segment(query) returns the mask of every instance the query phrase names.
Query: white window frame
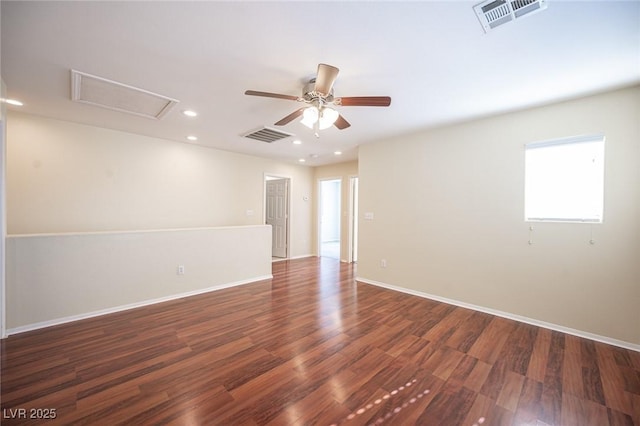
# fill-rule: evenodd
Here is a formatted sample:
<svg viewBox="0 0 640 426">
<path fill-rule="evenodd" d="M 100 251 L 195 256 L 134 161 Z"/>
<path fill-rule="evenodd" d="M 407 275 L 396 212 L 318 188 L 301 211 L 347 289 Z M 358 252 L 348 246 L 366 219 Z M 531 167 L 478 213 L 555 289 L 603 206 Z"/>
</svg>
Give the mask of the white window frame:
<svg viewBox="0 0 640 426">
<path fill-rule="evenodd" d="M 602 223 L 604 210 L 604 181 L 605 137 L 602 133 L 597 135 L 579 136 L 553 140 L 542 141 L 525 144 L 525 212 L 525 222 L 558 222 L 581 223 Z M 527 154 L 535 150 L 549 148 L 558 148 L 569 145 L 586 144 L 600 144 L 593 147 L 601 151 L 596 158 L 601 159 L 590 172 L 583 171 L 585 178 L 593 181 L 594 189 L 591 201 L 594 208 L 588 208 L 575 217 L 568 214 L 560 207 L 551 214 L 554 208 L 544 207 L 532 207 L 530 203 L 535 202 L 542 203 L 540 187 L 550 187 L 550 182 L 542 183 L 531 180 L 536 179 L 535 172 L 540 172 L 540 165 L 535 163 L 535 157 L 529 157 Z M 557 177 L 558 187 L 573 185 L 578 183 L 569 183 L 569 180 L 576 177 L 567 175 L 566 180 L 558 176 L 566 176 L 556 171 L 554 175 L 554 166 L 549 163 L 549 171 L 551 175 Z M 540 214 L 540 212 L 546 209 L 547 213 Z M 559 195 L 555 192 L 551 197 Z"/>
</svg>

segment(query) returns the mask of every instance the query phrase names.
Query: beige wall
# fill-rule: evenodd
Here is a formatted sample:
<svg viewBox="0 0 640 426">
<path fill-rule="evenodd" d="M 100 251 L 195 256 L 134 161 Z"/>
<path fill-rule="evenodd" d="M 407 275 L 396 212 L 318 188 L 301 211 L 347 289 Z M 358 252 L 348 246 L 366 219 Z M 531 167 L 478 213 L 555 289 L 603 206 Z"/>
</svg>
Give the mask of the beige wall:
<svg viewBox="0 0 640 426">
<path fill-rule="evenodd" d="M 347 162 L 317 167 L 315 169 L 315 194 L 313 206 L 314 212 L 314 223 L 313 244 L 317 254 L 319 230 L 318 226 L 319 204 L 317 199 L 319 194 L 319 182 L 324 179 L 331 179 L 336 178 L 341 179 L 341 216 L 340 227 L 341 249 L 341 260 L 346 262 L 348 258 L 349 242 L 349 227 L 350 213 L 349 209 L 350 185 L 350 177 L 358 175 L 358 161 Z"/>
<path fill-rule="evenodd" d="M 106 129 L 11 112 L 8 121 L 7 217 L 9 234 L 111 231 L 251 225 L 261 224 L 263 219 L 263 186 L 264 172 L 288 176 L 292 179 L 291 257 L 302 256 L 314 253 L 311 239 L 313 214 L 311 202 L 302 200 L 314 192 L 313 168 L 287 164 L 260 158 Z M 253 216 L 247 216 L 247 210 L 253 210 Z"/>
<path fill-rule="evenodd" d="M 433 130 L 361 146 L 359 160 L 360 190 L 360 252 L 358 275 L 362 278 L 554 324 L 638 345 L 640 336 L 640 86 L 632 88 Z M 604 224 L 524 223 L 524 144 L 528 142 L 596 133 L 606 134 L 605 199 Z M 361 220 L 366 211 L 374 213 L 374 221 Z M 387 259 L 387 268 L 381 268 L 381 259 Z M 528 244 L 531 225 L 533 244 Z"/>
</svg>

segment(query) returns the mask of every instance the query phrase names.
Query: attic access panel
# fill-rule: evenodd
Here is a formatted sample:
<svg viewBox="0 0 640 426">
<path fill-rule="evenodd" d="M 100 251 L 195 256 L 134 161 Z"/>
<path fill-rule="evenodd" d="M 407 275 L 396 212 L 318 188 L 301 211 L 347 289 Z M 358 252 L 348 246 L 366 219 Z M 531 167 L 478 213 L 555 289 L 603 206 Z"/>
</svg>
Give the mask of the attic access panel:
<svg viewBox="0 0 640 426">
<path fill-rule="evenodd" d="M 134 115 L 155 119 L 160 119 L 179 101 L 162 95 L 97 76 L 77 71 L 71 69 L 71 84 L 72 92 L 71 97 L 73 101 L 84 103 Z"/>
</svg>

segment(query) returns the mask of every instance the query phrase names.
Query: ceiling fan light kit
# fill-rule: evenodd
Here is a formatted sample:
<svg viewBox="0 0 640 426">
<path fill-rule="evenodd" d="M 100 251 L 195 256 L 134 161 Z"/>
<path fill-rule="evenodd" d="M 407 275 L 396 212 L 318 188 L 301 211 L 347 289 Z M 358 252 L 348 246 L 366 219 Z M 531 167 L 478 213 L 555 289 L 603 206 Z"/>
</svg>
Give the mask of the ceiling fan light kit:
<svg viewBox="0 0 640 426">
<path fill-rule="evenodd" d="M 315 107 L 307 107 L 303 112 L 303 117 L 301 121 L 301 123 L 308 127 L 312 129 L 315 123 L 318 122 L 319 114 L 319 110 Z"/>
<path fill-rule="evenodd" d="M 318 125 L 319 130 L 324 130 L 332 126 L 338 118 L 339 114 L 335 109 L 326 106 L 320 109 L 314 106 L 310 106 L 303 111 L 303 118 L 300 122 L 307 127 L 314 130 L 315 125 Z"/>
<path fill-rule="evenodd" d="M 310 80 L 303 88 L 301 97 L 274 93 L 249 90 L 245 91 L 246 95 L 276 98 L 277 99 L 291 100 L 308 104 L 308 106 L 297 110 L 275 123 L 278 127 L 285 125 L 302 115 L 301 123 L 310 129 L 314 129 L 317 137 L 319 131 L 334 126 L 340 130 L 350 127 L 350 123 L 335 109 L 328 105 L 341 106 L 367 106 L 386 107 L 390 105 L 391 98 L 386 96 L 345 97 L 334 98 L 333 86 L 339 72 L 339 68 L 325 64 L 319 64 L 316 78 Z"/>
</svg>

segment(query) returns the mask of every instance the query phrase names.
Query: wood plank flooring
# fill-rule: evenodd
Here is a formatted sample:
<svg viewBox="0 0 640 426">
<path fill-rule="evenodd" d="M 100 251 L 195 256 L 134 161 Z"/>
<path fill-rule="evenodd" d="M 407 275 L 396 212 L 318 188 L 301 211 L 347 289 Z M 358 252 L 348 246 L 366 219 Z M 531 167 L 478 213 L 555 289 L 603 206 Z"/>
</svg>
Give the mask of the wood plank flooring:
<svg viewBox="0 0 640 426">
<path fill-rule="evenodd" d="M 273 263 L 274 279 L 13 336 L 2 341 L 2 424 L 127 425 L 366 425 L 592 425 L 597 426 L 640 425 L 640 353 L 356 282 L 353 267 L 325 257 Z M 48 414 L 56 419 L 36 419 Z"/>
</svg>

